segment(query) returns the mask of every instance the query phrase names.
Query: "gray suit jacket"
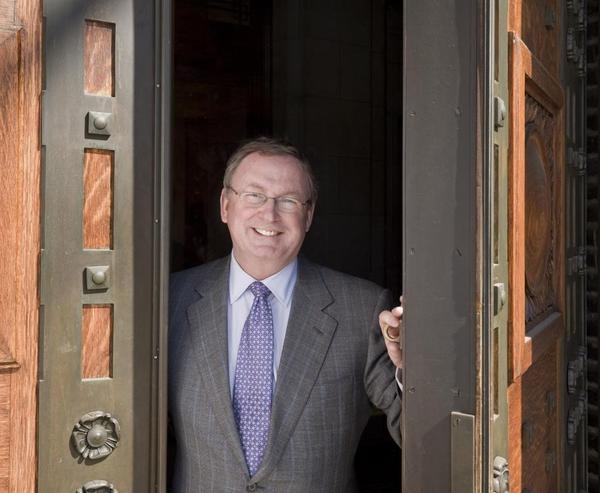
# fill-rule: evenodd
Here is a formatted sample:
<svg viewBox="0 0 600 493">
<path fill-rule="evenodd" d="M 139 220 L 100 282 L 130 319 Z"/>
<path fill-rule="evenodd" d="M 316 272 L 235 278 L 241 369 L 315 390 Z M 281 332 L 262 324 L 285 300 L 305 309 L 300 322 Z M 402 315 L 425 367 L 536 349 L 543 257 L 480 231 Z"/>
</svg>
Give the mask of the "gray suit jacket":
<svg viewBox="0 0 600 493">
<path fill-rule="evenodd" d="M 171 291 L 169 370 L 169 407 L 177 444 L 172 493 L 238 493 L 255 490 L 264 493 L 289 493 L 298 492 L 347 493 L 355 490 L 353 459 L 362 432 L 371 413 L 370 402 L 387 413 L 389 432 L 399 444 L 401 399 L 394 376 L 394 368 L 387 355 L 378 324 L 378 313 L 392 305 L 389 292 L 369 282 L 316 265 L 303 258 L 299 259 L 298 273 L 273 402 L 269 440 L 263 463 L 254 477 L 249 478 L 232 411 L 228 371 L 227 312 L 229 261 L 229 257 L 173 275 Z"/>
</svg>

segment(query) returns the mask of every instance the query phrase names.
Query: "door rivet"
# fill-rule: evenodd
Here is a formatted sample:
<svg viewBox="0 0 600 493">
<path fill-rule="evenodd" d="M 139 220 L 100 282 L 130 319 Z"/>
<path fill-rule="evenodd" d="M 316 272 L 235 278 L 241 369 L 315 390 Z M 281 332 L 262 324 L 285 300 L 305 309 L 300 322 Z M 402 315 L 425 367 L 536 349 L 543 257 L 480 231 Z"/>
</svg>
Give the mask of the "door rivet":
<svg viewBox="0 0 600 493">
<path fill-rule="evenodd" d="M 105 291 L 109 289 L 111 284 L 110 279 L 110 266 L 105 265 L 103 266 L 86 266 L 84 275 L 85 285 L 84 287 L 85 291 L 91 291 L 95 292 L 100 291 Z"/>
<path fill-rule="evenodd" d="M 98 271 L 93 273 L 92 277 L 92 281 L 97 285 L 102 284 L 106 281 L 106 275 L 104 271 Z"/>
<path fill-rule="evenodd" d="M 99 116 L 94 119 L 94 125 L 98 130 L 102 130 L 106 128 L 108 121 L 107 123 L 107 118 L 104 116 Z"/>
<path fill-rule="evenodd" d="M 87 432 L 86 439 L 89 445 L 98 448 L 105 444 L 108 438 L 108 431 L 103 425 L 96 424 Z"/>
<path fill-rule="evenodd" d="M 109 138 L 111 134 L 112 118 L 112 113 L 89 111 L 86 116 L 86 138 L 100 139 L 105 140 Z"/>
</svg>

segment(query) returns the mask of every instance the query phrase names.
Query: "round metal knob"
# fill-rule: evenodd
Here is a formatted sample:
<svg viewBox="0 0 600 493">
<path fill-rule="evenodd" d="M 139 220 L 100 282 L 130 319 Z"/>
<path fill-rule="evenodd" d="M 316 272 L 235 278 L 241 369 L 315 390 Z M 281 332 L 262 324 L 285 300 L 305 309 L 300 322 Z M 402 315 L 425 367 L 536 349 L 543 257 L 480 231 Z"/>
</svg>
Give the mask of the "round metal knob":
<svg viewBox="0 0 600 493">
<path fill-rule="evenodd" d="M 97 285 L 104 284 L 106 280 L 106 272 L 102 271 L 96 271 L 92 276 L 92 281 Z"/>
<path fill-rule="evenodd" d="M 103 425 L 96 424 L 89 430 L 86 436 L 86 439 L 89 445 L 96 448 L 100 447 L 106 443 L 108 436 L 108 431 Z"/>
<path fill-rule="evenodd" d="M 94 125 L 96 129 L 100 130 L 104 130 L 106 127 L 108 123 L 108 119 L 104 116 L 99 116 L 94 119 Z"/>
<path fill-rule="evenodd" d="M 120 426 L 117 420 L 109 414 L 102 411 L 94 411 L 83 415 L 75 426 L 72 433 L 72 438 L 74 446 L 82 459 L 97 460 L 107 456 L 111 454 L 118 444 L 120 439 Z"/>
</svg>

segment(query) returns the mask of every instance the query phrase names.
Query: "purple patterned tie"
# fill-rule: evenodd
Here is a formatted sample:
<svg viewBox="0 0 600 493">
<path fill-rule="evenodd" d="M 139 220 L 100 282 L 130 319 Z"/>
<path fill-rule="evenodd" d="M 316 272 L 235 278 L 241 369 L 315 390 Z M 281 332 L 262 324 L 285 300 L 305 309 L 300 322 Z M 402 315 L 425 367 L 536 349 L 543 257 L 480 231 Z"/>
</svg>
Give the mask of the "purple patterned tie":
<svg viewBox="0 0 600 493">
<path fill-rule="evenodd" d="M 244 325 L 238 350 L 233 393 L 233 408 L 242 446 L 251 477 L 256 473 L 262 461 L 268 438 L 273 386 L 273 320 L 271 307 L 268 298 L 270 291 L 265 285 L 259 282 L 254 282 L 248 287 L 255 297 L 248 317 Z"/>
</svg>

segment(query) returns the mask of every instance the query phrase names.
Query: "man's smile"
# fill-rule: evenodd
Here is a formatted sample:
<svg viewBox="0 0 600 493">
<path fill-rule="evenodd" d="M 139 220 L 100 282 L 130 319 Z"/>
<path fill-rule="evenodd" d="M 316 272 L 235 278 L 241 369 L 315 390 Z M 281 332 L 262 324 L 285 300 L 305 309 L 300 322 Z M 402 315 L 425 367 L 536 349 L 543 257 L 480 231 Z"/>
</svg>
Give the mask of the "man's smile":
<svg viewBox="0 0 600 493">
<path fill-rule="evenodd" d="M 281 232 L 273 230 L 266 229 L 260 228 L 252 228 L 254 231 L 263 236 L 272 237 L 281 234 Z"/>
</svg>

